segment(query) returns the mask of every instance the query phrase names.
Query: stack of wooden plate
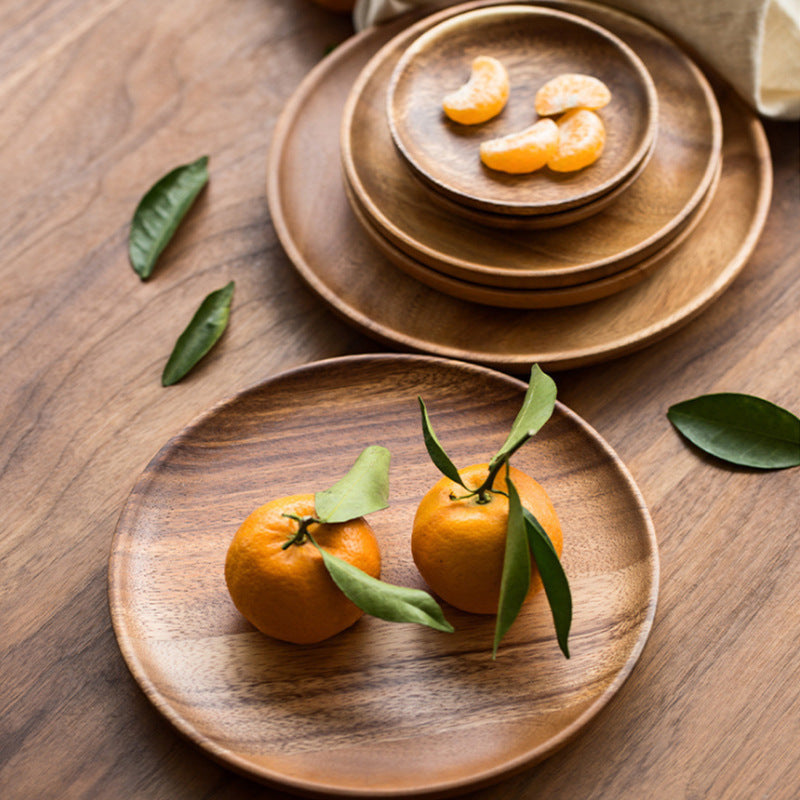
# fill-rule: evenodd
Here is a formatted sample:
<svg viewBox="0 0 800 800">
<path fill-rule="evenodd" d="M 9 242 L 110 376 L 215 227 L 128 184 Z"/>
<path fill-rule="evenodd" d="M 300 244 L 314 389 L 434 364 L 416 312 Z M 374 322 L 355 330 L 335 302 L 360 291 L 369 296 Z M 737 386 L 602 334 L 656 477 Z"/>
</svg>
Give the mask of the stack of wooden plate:
<svg viewBox="0 0 800 800">
<path fill-rule="evenodd" d="M 348 98 L 343 115 L 341 142 L 345 189 L 353 211 L 370 239 L 394 265 L 432 288 L 458 298 L 489 305 L 520 308 L 562 307 L 591 301 L 616 293 L 645 278 L 690 235 L 712 197 L 720 162 L 721 124 L 716 101 L 703 76 L 677 51 L 664 51 L 648 70 L 633 50 L 608 30 L 577 15 L 531 5 L 500 5 L 471 10 L 451 17 L 420 33 L 419 25 L 393 38 L 363 69 Z M 545 168 L 526 175 L 508 175 L 485 168 L 478 157 L 480 142 L 526 128 L 535 123 L 534 94 L 547 80 L 566 72 L 589 74 L 603 81 L 611 89 L 612 101 L 600 111 L 607 133 L 605 149 L 595 164 L 573 173 L 557 173 Z M 450 122 L 442 112 L 441 97 L 464 82 L 474 56 L 492 54 L 508 68 L 511 96 L 501 115 L 485 123 L 468 127 Z"/>
<path fill-rule="evenodd" d="M 671 39 L 644 22 L 607 6 L 583 0 L 550 0 L 513 6 L 494 0 L 478 0 L 410 22 L 408 17 L 364 31 L 336 48 L 313 69 L 287 103 L 274 129 L 267 173 L 269 208 L 275 231 L 293 266 L 311 289 L 339 315 L 371 337 L 395 347 L 466 360 L 525 374 L 535 362 L 550 370 L 594 363 L 642 348 L 684 325 L 720 296 L 742 270 L 764 227 L 770 202 L 771 166 L 767 141 L 758 118 L 725 83 L 712 76 L 714 89 L 692 59 Z M 577 70 L 604 80 L 614 96 L 600 112 L 607 130 L 606 150 L 592 167 L 559 176 L 548 169 L 522 176 L 492 175 L 479 163 L 479 142 L 535 122 L 534 93 L 551 76 Z M 495 54 L 506 64 L 511 80 L 511 97 L 498 118 L 473 128 L 451 125 L 441 113 L 442 96 L 462 83 L 477 52 Z M 467 16 L 486 9 L 493 14 Z"/>
</svg>

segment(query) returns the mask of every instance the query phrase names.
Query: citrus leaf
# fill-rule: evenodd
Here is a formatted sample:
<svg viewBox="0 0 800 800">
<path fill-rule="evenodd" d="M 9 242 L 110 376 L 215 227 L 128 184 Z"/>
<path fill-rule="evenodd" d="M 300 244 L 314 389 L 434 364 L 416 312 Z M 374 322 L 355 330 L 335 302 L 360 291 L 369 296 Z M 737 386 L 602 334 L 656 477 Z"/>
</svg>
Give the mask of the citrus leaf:
<svg viewBox="0 0 800 800">
<path fill-rule="evenodd" d="M 389 491 L 389 471 L 390 453 L 386 448 L 379 446 L 370 446 L 363 450 L 347 474 L 332 487 L 315 494 L 315 510 L 317 518 L 323 522 L 334 523 L 345 522 L 387 507 Z"/>
<path fill-rule="evenodd" d="M 143 281 L 151 275 L 158 257 L 169 242 L 181 221 L 208 180 L 207 164 L 209 157 L 203 156 L 195 162 L 177 167 L 154 184 L 143 197 L 135 210 L 129 235 L 129 259 L 134 270 Z"/>
<path fill-rule="evenodd" d="M 349 563 L 327 552 L 314 542 L 321 554 L 325 565 L 334 582 L 351 601 L 366 613 L 391 622 L 405 622 L 421 624 L 445 632 L 453 632 L 454 628 L 445 618 L 441 609 L 434 599 L 425 591 L 390 584 L 376 579 Z"/>
<path fill-rule="evenodd" d="M 421 410 L 423 434 L 425 445 L 429 455 L 435 466 L 448 478 L 462 486 L 466 487 L 457 469 L 445 452 L 434 432 L 424 403 L 421 397 L 418 398 Z"/>
<path fill-rule="evenodd" d="M 747 394 L 721 393 L 700 396 L 671 406 L 666 416 L 684 436 L 707 453 L 734 464 L 765 469 L 781 469 L 800 465 L 800 419 L 790 412 L 764 399 Z"/>
<path fill-rule="evenodd" d="M 492 460 L 490 466 L 505 461 L 543 426 L 553 413 L 556 396 L 556 383 L 535 364 L 532 368 L 529 385 L 520 410 L 513 424 L 507 439 Z"/>
<path fill-rule="evenodd" d="M 162 374 L 162 386 L 169 386 L 179 381 L 192 369 L 220 338 L 228 323 L 235 285 L 232 280 L 224 287 L 211 293 L 204 299 L 187 327 L 178 338 Z"/>
<path fill-rule="evenodd" d="M 529 589 L 531 573 L 530 556 L 522 505 L 517 491 L 509 475 L 506 475 L 509 505 L 506 542 L 493 648 L 493 658 L 495 657 L 501 640 L 518 615 Z"/>
<path fill-rule="evenodd" d="M 528 540 L 532 554 L 540 575 L 552 614 L 559 646 L 566 658 L 569 658 L 568 639 L 572 618 L 572 603 L 571 592 L 567 578 L 551 540 L 544 529 L 529 509 L 523 509 L 523 513 Z"/>
</svg>

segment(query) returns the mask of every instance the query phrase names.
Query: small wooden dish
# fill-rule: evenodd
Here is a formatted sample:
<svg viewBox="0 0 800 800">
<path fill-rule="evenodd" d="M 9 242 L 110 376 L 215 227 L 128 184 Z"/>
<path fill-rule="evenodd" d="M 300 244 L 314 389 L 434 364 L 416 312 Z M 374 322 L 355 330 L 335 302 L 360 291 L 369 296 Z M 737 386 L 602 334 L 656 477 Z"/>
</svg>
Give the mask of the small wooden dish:
<svg viewBox="0 0 800 800">
<path fill-rule="evenodd" d="M 502 308 L 531 309 L 563 308 L 591 302 L 608 297 L 636 285 L 650 275 L 684 245 L 705 213 L 713 198 L 719 178 L 720 169 L 699 207 L 687 221 L 686 226 L 662 248 L 635 265 L 607 277 L 577 285 L 548 289 L 509 289 L 472 283 L 437 271 L 414 259 L 389 241 L 375 227 L 347 184 L 345 182 L 345 191 L 353 213 L 372 243 L 387 260 L 407 274 L 429 287 L 452 297 L 474 303 Z"/>
<path fill-rule="evenodd" d="M 412 258 L 438 272 L 471 283 L 508 289 L 551 289 L 586 283 L 613 275 L 651 256 L 678 234 L 706 194 L 718 166 L 722 134 L 719 109 L 708 82 L 694 64 L 675 47 L 656 47 L 642 54 L 659 92 L 659 127 L 652 153 L 639 179 L 599 213 L 568 226 L 544 230 L 502 229 L 465 218 L 463 214 L 430 200 L 435 193 L 415 178 L 393 145 L 384 109 L 389 79 L 401 54 L 434 23 L 425 19 L 397 35 L 368 62 L 353 85 L 342 116 L 341 155 L 346 178 L 366 213 L 382 235 Z M 676 165 L 680 165 L 680 180 L 676 180 Z"/>
<path fill-rule="evenodd" d="M 633 50 L 605 29 L 578 16 L 536 6 L 508 5 L 464 12 L 441 23 L 417 38 L 401 56 L 391 77 L 387 99 L 387 117 L 393 140 L 406 163 L 428 186 L 460 204 L 498 214 L 525 215 L 550 214 L 583 205 L 607 193 L 633 173 L 650 148 L 657 126 L 657 94 L 649 72 Z M 600 79 L 611 89 L 612 101 L 598 112 L 605 125 L 607 137 L 603 154 L 593 165 L 573 173 L 556 173 L 546 168 L 524 175 L 510 175 L 485 168 L 479 158 L 479 145 L 483 141 L 525 129 L 539 119 L 533 107 L 536 90 L 561 73 L 585 73 Z M 442 111 L 442 97 L 466 81 L 474 56 L 493 55 L 507 67 L 511 86 L 510 98 L 500 116 L 480 125 L 460 125 L 449 120 Z"/>
<path fill-rule="evenodd" d="M 514 465 L 536 476 L 553 500 L 564 531 L 563 565 L 571 584 L 574 607 L 569 661 L 559 652 L 543 592 L 526 604 L 492 661 L 493 617 L 443 609 L 457 631 L 453 634 L 365 617 L 340 634 L 315 645 L 292 645 L 262 636 L 235 610 L 224 583 L 223 566 L 230 539 L 249 512 L 272 497 L 320 490 L 337 481 L 367 444 L 382 444 L 391 450 L 391 507 L 369 516 L 382 550 L 382 576 L 390 582 L 424 588 L 411 557 L 409 536 L 417 503 L 438 477 L 422 442 L 417 395 L 424 398 L 451 456 L 462 466 L 486 460 L 502 444 L 522 401 L 527 384 L 481 367 L 434 358 L 396 355 L 369 355 L 318 362 L 276 376 L 216 406 L 167 442 L 137 481 L 118 523 L 109 562 L 109 599 L 115 633 L 130 670 L 153 705 L 183 734 L 217 760 L 250 777 L 304 796 L 348 798 L 435 798 L 483 786 L 535 764 L 578 735 L 618 691 L 642 652 L 655 615 L 659 567 L 656 537 L 645 502 L 624 464 L 594 429 L 560 403 L 542 431 L 514 456 Z"/>
</svg>

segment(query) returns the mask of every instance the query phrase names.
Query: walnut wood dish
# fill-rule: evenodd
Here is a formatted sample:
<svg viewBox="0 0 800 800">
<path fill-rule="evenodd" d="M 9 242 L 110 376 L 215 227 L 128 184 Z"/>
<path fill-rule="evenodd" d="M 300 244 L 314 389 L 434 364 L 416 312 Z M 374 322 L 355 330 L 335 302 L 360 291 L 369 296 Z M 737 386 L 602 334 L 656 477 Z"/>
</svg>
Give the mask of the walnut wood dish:
<svg viewBox="0 0 800 800">
<path fill-rule="evenodd" d="M 534 361 L 555 370 L 599 362 L 636 350 L 669 334 L 710 305 L 740 273 L 764 228 L 771 195 L 771 161 L 765 134 L 757 117 L 725 84 L 716 84 L 724 128 L 720 184 L 705 215 L 688 241 L 647 280 L 608 298 L 564 309 L 503 311 L 453 298 L 428 288 L 396 268 L 376 250 L 353 215 L 344 192 L 336 127 L 352 84 L 371 57 L 403 27 L 403 22 L 366 31 L 338 48 L 308 75 L 286 106 L 275 128 L 267 169 L 267 192 L 272 221 L 287 255 L 307 284 L 336 312 L 367 335 L 395 347 L 463 359 L 526 374 Z M 567 0 L 556 5 L 599 20 L 648 59 L 651 52 L 677 49 L 664 34 L 630 16 L 599 5 Z"/>
<path fill-rule="evenodd" d="M 501 230 L 469 220 L 431 201 L 432 192 L 415 179 L 393 145 L 383 110 L 388 82 L 396 62 L 409 44 L 435 23 L 429 17 L 398 35 L 367 64 L 354 84 L 342 118 L 342 157 L 346 178 L 368 216 L 385 237 L 411 257 L 437 271 L 468 282 L 505 288 L 528 289 L 559 288 L 607 277 L 651 256 L 677 234 L 706 194 L 718 164 L 722 136 L 719 110 L 708 82 L 691 60 L 675 46 L 641 35 L 630 40 L 646 64 L 659 92 L 659 128 L 654 151 L 640 178 L 601 212 L 567 227 L 550 230 Z"/>
<path fill-rule="evenodd" d="M 653 81 L 641 59 L 625 43 L 602 27 L 572 14 L 531 5 L 500 5 L 451 16 L 418 36 L 403 52 L 392 73 L 387 94 L 387 118 L 393 141 L 406 164 L 430 187 L 458 203 L 497 214 L 529 215 L 550 214 L 586 204 L 614 188 L 634 172 L 648 151 L 656 131 L 658 99 Z M 600 79 L 611 89 L 612 101 L 599 112 L 608 135 L 602 155 L 591 167 L 561 175 L 546 168 L 524 175 L 509 175 L 485 168 L 477 154 L 481 142 L 527 128 L 539 119 L 533 106 L 535 94 L 547 81 L 563 73 L 585 73 Z M 478 125 L 461 125 L 448 119 L 442 111 L 442 97 L 465 82 L 473 59 L 480 54 L 496 57 L 508 70 L 511 89 L 505 108 L 496 118 Z"/>
<path fill-rule="evenodd" d="M 482 367 L 433 358 L 396 355 L 368 355 L 318 362 L 275 376 L 210 410 L 165 444 L 136 483 L 118 524 L 109 561 L 109 594 L 115 633 L 130 670 L 154 706 L 195 744 L 233 769 L 277 787 L 316 797 L 438 797 L 488 784 L 531 766 L 574 738 L 613 697 L 637 661 L 650 631 L 656 605 L 659 565 L 656 538 L 646 505 L 626 467 L 595 430 L 561 404 L 538 436 L 513 457 L 515 465 L 539 477 L 556 506 L 566 536 L 562 560 L 573 590 L 574 612 L 568 661 L 559 652 L 546 599 L 540 594 L 525 606 L 492 662 L 493 618 L 444 608 L 457 631 L 450 635 L 366 617 L 344 632 L 316 645 L 290 645 L 264 636 L 243 619 L 230 601 L 222 573 L 227 546 L 241 521 L 254 508 L 274 496 L 325 489 L 342 475 L 365 445 L 381 443 L 391 449 L 391 507 L 369 517 L 382 548 L 385 580 L 424 587 L 411 558 L 409 538 L 416 505 L 437 476 L 422 442 L 417 395 L 423 395 L 451 456 L 463 465 L 487 459 L 502 443 L 522 401 L 526 384 Z"/>
</svg>

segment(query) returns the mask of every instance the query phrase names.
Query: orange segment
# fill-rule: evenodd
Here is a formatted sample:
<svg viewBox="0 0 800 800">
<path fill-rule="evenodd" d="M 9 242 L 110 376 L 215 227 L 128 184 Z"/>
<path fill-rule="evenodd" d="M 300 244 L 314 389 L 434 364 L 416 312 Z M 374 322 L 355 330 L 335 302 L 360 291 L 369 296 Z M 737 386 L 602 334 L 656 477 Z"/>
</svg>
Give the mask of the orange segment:
<svg viewBox="0 0 800 800">
<path fill-rule="evenodd" d="M 575 109 L 564 114 L 558 121 L 559 141 L 555 152 L 548 161 L 549 168 L 558 172 L 569 172 L 579 170 L 595 162 L 602 152 L 606 138 L 604 125 L 599 116 L 592 111 L 585 109 Z"/>
<path fill-rule="evenodd" d="M 607 86 L 600 80 L 591 76 L 577 73 L 567 73 L 552 79 L 539 89 L 535 98 L 535 109 L 538 114 L 545 116 L 556 114 L 575 108 L 598 109 L 603 107 L 610 102 L 611 94 Z"/>
<path fill-rule="evenodd" d="M 489 168 L 508 173 L 519 174 L 532 172 L 542 167 L 555 155 L 559 138 L 559 128 L 550 118 L 539 121 L 525 130 L 484 142 L 480 145 L 480 156 L 483 163 Z"/>
<path fill-rule="evenodd" d="M 504 107 L 509 95 L 509 79 L 505 68 L 499 60 L 489 56 L 478 56 L 473 60 L 471 76 L 467 82 L 457 90 L 445 96 L 443 103 L 444 112 L 450 119 L 458 123 L 470 125 L 484 122 L 499 114 Z"/>
</svg>

